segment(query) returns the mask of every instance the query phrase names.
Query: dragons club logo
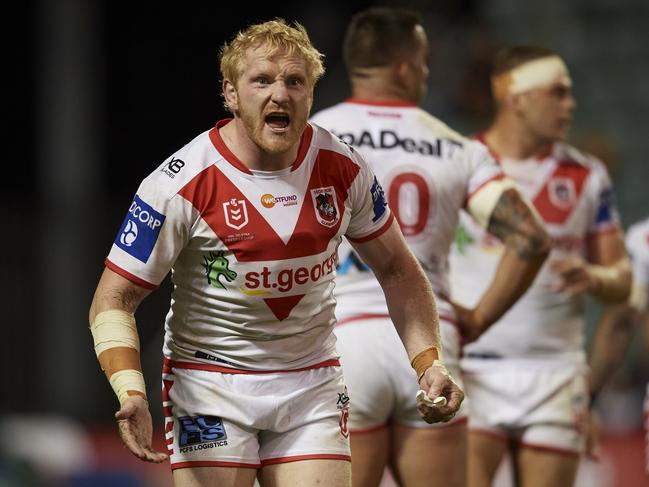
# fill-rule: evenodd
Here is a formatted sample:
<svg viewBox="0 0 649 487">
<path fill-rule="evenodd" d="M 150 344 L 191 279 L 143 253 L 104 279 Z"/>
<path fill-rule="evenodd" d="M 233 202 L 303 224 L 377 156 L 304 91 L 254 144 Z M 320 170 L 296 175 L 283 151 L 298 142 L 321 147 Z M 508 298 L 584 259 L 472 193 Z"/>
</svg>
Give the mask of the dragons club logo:
<svg viewBox="0 0 649 487">
<path fill-rule="evenodd" d="M 549 182 L 549 195 L 551 203 L 557 207 L 564 210 L 572 208 L 576 201 L 576 190 L 574 182 L 572 179 L 564 177 L 554 177 Z"/>
<path fill-rule="evenodd" d="M 312 189 L 311 192 L 316 217 L 319 223 L 326 227 L 330 228 L 336 225 L 340 218 L 340 213 L 338 208 L 335 189 L 332 185 L 328 187 Z"/>
<path fill-rule="evenodd" d="M 229 268 L 229 262 L 222 251 L 217 252 L 209 252 L 209 256 L 203 256 L 203 265 L 208 284 L 217 288 L 226 289 L 225 285 L 221 282 L 221 278 L 223 278 L 228 282 L 232 282 L 238 274 Z"/>
</svg>

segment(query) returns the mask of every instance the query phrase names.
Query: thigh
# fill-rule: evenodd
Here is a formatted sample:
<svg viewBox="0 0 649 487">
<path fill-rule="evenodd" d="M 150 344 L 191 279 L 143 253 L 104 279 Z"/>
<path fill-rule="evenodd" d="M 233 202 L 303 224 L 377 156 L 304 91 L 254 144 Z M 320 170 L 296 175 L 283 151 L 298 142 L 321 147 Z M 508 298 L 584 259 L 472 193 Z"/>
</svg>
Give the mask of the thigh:
<svg viewBox="0 0 649 487">
<path fill-rule="evenodd" d="M 260 471 L 259 478 L 262 487 L 292 487 L 296 486 L 305 487 L 325 486 L 330 487 L 351 487 L 351 465 L 349 461 L 333 460 L 305 460 L 265 466 Z"/>
<path fill-rule="evenodd" d="M 443 479 L 444 487 L 464 487 L 466 479 L 467 431 L 465 422 L 459 422 L 454 424 L 431 428 L 414 428 L 398 425 L 393 426 L 392 430 L 393 446 L 391 463 L 394 475 L 398 479 L 399 485 L 404 487 L 431 486 L 431 479 Z"/>
<path fill-rule="evenodd" d="M 257 473 L 257 469 L 241 468 L 215 467 L 198 467 L 196 468 L 187 468 L 177 469 L 173 471 L 173 475 L 174 487 L 207 487 L 217 485 L 225 485 L 233 487 L 252 487 Z"/>
<path fill-rule="evenodd" d="M 578 455 L 542 449 L 537 449 L 522 446 L 516 449 L 513 460 L 515 464 L 520 487 L 543 487 L 547 486 L 560 487 L 572 487 L 575 482 L 579 459 Z"/>
<path fill-rule="evenodd" d="M 468 436 L 467 484 L 470 487 L 490 487 L 492 484 L 499 466 L 508 448 L 508 441 L 507 436 L 490 433 L 471 431 Z"/>
<path fill-rule="evenodd" d="M 387 464 L 390 450 L 390 443 L 389 430 L 386 426 L 374 430 L 362 432 L 352 432 L 351 437 L 352 469 L 352 485 L 355 487 L 373 487 L 378 486 L 380 482 Z"/>
</svg>

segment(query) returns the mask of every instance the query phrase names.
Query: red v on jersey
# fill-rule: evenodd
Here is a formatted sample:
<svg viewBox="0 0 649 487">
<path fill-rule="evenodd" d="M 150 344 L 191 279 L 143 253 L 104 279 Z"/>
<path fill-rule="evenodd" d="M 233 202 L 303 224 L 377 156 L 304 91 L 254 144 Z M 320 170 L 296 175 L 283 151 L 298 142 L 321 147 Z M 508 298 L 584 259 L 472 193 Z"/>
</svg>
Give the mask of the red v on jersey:
<svg viewBox="0 0 649 487">
<path fill-rule="evenodd" d="M 568 218 L 571 214 L 576 206 L 582 193 L 584 183 L 589 173 L 589 169 L 587 167 L 567 161 L 559 161 L 555 169 L 548 178 L 543 186 L 532 202 L 546 223 L 559 224 L 565 223 Z"/>
<path fill-rule="evenodd" d="M 288 317 L 293 308 L 295 307 L 304 296 L 304 294 L 299 295 L 289 296 L 278 298 L 265 298 L 264 301 L 279 321 L 281 321 Z"/>
<path fill-rule="evenodd" d="M 327 226 L 319 221 L 319 209 L 314 205 L 315 199 L 310 193 L 322 188 L 334 187 L 337 211 L 344 212 L 349 189 L 360 168 L 345 156 L 332 151 L 320 150 L 311 166 L 311 172 L 305 194 L 301 195 L 303 203 L 293 232 L 285 244 L 271 225 L 259 212 L 244 193 L 215 165 L 209 167 L 200 173 L 179 191 L 180 195 L 190 202 L 200 212 L 203 219 L 240 262 L 257 262 L 289 259 L 315 255 L 325 251 L 329 242 L 337 233 L 342 220 L 342 214 L 338 215 L 336 223 L 331 226 Z M 233 223 L 232 218 L 237 218 L 237 222 L 243 223 L 242 217 L 247 219 L 246 225 L 238 228 Z M 300 170 L 309 170 L 309 164 L 306 160 Z M 228 213 L 230 207 L 237 208 L 236 214 Z M 240 211 L 241 207 L 245 208 L 245 214 Z"/>
</svg>

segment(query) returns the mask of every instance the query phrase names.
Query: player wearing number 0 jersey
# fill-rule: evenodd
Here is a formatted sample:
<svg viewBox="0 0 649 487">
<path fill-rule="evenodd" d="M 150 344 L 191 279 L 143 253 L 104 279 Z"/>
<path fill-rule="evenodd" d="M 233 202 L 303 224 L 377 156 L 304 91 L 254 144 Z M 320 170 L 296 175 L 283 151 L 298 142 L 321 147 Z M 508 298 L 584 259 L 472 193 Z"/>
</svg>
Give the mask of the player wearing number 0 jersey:
<svg viewBox="0 0 649 487">
<path fill-rule="evenodd" d="M 523 46 L 502 50 L 495 59 L 492 84 L 498 107 L 494 123 L 479 137 L 498 159 L 504 171 L 533 203 L 553 240 L 550 257 L 530 289 L 501 319 L 474 342 L 465 346 L 462 364 L 464 379 L 475 407 L 469 407 L 470 450 L 469 465 L 469 484 L 479 486 L 490 485 L 503 453 L 511 447 L 518 482 L 522 485 L 573 485 L 579 454 L 584 451 L 588 401 L 587 376 L 583 349 L 584 327 L 582 292 L 588 291 L 606 301 L 624 300 L 629 292 L 629 271 L 611 183 L 602 163 L 563 142 L 575 104 L 568 71 L 562 59 L 547 49 Z M 463 215 L 451 259 L 452 300 L 471 306 L 481 298 L 490 281 L 500 271 L 496 268 L 504 248 L 500 241 L 484 233 L 470 216 Z"/>
<path fill-rule="evenodd" d="M 501 213 L 509 213 L 507 198 L 511 197 L 521 209 L 522 219 L 543 241 L 543 230 L 482 144 L 465 138 L 417 106 L 423 96 L 428 69 L 426 65 L 428 46 L 425 34 L 416 15 L 400 9 L 374 8 L 357 15 L 349 26 L 345 44 L 345 53 L 355 97 L 314 114 L 312 120 L 333 132 L 344 142 L 363 154 L 380 181 L 390 206 L 410 247 L 426 272 L 437 298 L 444 359 L 452 374 L 458 378 L 461 335 L 453 305 L 449 302 L 448 265 L 447 259 L 460 209 L 467 208 L 483 225 L 488 226 L 499 204 Z M 347 242 L 339 247 L 338 279 L 335 287 L 338 347 L 353 404 L 350 410 L 353 459 L 352 463 L 354 484 L 360 486 L 377 485 L 386 462 L 395 466 L 395 475 L 403 485 L 424 485 L 437 475 L 448 485 L 464 485 L 465 414 L 462 409 L 453 421 L 433 430 L 418 418 L 416 401 L 417 381 L 392 325 L 386 302 L 375 277 Z M 539 249 L 533 263 L 525 263 L 521 274 L 530 277 L 527 281 L 512 282 L 511 289 L 523 292 L 543 260 L 543 251 Z M 511 305 L 512 296 L 500 295 L 497 307 Z M 508 220 L 497 213 L 496 220 Z"/>
<path fill-rule="evenodd" d="M 427 422 L 448 421 L 458 409 L 464 396 L 440 362 L 437 314 L 432 288 L 402 236 L 386 204 L 380 185 L 360 154 L 320 127 L 308 124 L 314 86 L 323 71 L 320 53 L 312 46 L 304 27 L 276 20 L 250 26 L 222 48 L 223 97 L 233 116 L 195 138 L 163 163 L 140 185 L 109 255 L 89 313 L 97 357 L 122 405 L 116 416 L 125 445 L 139 458 L 160 463 L 167 456 L 151 449 L 151 422 L 139 357 L 139 341 L 133 312 L 171 269 L 174 290 L 165 328 L 163 395 L 166 440 L 176 487 L 225 485 L 251 487 L 258 475 L 262 485 L 287 486 L 325 484 L 335 487 L 346 487 L 352 484 L 347 423 L 349 401 L 335 348 L 333 283 L 340 240 L 345 234 L 376 273 L 398 319 L 394 321 L 426 393 L 443 399 L 444 403 L 420 409 Z"/>
</svg>

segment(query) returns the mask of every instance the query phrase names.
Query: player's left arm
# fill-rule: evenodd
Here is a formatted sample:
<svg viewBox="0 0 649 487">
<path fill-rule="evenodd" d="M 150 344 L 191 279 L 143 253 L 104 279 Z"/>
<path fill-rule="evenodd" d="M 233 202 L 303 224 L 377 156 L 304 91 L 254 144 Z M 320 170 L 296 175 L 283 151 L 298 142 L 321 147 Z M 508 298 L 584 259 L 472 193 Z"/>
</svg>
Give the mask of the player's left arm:
<svg viewBox="0 0 649 487">
<path fill-rule="evenodd" d="M 399 334 L 418 377 L 420 385 L 430 398 L 445 396 L 448 402 L 445 406 L 419 407 L 428 422 L 446 421 L 452 418 L 462 402 L 464 394 L 452 380 L 442 363 L 438 316 L 433 292 L 430 284 L 417 260 L 408 247 L 395 220 L 387 231 L 374 239 L 360 243 L 352 243 L 362 260 L 371 267 L 384 292 L 391 318 Z"/>
</svg>

